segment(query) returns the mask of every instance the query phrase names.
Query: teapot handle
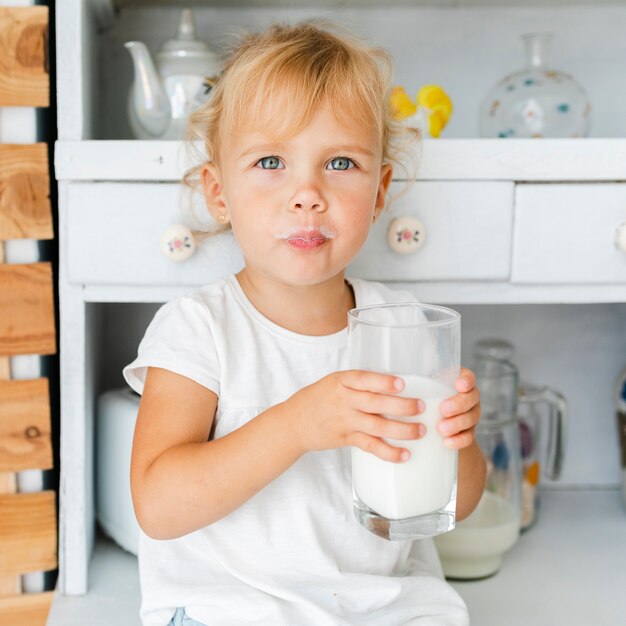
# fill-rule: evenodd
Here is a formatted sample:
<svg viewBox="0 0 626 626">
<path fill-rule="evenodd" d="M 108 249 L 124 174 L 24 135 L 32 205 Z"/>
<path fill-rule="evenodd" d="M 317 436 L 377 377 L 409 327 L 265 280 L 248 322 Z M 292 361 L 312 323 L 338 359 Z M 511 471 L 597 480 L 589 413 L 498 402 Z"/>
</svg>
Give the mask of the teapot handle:
<svg viewBox="0 0 626 626">
<path fill-rule="evenodd" d="M 568 406 L 565 397 L 560 393 L 548 387 L 521 388 L 518 400 L 522 403 L 537 403 L 542 402 L 547 404 L 549 408 L 548 460 L 544 472 L 545 476 L 552 480 L 557 480 L 561 474 L 564 458 L 568 427 Z"/>
</svg>

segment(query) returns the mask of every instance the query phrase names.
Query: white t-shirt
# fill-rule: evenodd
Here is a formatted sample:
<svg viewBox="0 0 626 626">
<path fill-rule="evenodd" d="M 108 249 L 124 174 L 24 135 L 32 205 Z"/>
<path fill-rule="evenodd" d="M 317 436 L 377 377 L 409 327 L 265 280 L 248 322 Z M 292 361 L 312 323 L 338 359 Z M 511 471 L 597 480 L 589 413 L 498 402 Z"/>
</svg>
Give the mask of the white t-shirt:
<svg viewBox="0 0 626 626">
<path fill-rule="evenodd" d="M 308 452 L 279 477 L 222 520 L 174 540 L 153 540 L 141 532 L 139 546 L 139 565 L 142 596 L 141 616 L 144 626 L 167 626 L 177 607 L 185 607 L 188 616 L 208 626 L 241 626 L 246 623 L 273 626 L 389 626 L 419 624 L 426 626 L 466 626 L 469 622 L 464 602 L 443 577 L 433 540 L 409 541 L 387 541 L 367 531 L 353 517 L 349 448 Z M 270 321 L 251 305 L 234 274 L 166 303 L 156 314 L 139 346 L 137 359 L 124 368 L 125 379 L 134 390 L 141 394 L 148 366 L 164 368 L 188 377 L 218 394 L 214 438 L 222 437 L 301 389 L 332 372 L 347 369 L 347 328 L 327 336 L 309 336 L 292 332 Z M 389 302 L 416 301 L 410 292 L 394 291 L 379 283 L 350 278 L 357 306 Z"/>
</svg>

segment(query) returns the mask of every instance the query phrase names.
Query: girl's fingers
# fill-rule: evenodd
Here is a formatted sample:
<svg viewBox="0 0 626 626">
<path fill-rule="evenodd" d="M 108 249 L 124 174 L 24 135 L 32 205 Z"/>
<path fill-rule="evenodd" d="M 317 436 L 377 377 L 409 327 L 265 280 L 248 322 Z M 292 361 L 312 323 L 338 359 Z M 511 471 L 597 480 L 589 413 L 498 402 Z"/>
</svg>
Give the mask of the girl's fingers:
<svg viewBox="0 0 626 626">
<path fill-rule="evenodd" d="M 437 426 L 437 429 L 442 436 L 449 437 L 472 428 L 479 422 L 480 414 L 480 407 L 478 404 L 468 411 L 460 415 L 440 420 Z"/>
<path fill-rule="evenodd" d="M 474 373 L 470 369 L 463 367 L 461 367 L 459 376 L 456 381 L 455 388 L 460 393 L 464 393 L 474 388 L 476 381 Z"/>
<path fill-rule="evenodd" d="M 470 411 L 474 406 L 479 406 L 480 396 L 478 389 L 474 389 L 467 393 L 458 394 L 443 401 L 440 406 L 440 411 L 443 417 L 449 417 L 461 414 Z"/>
<path fill-rule="evenodd" d="M 369 453 L 373 454 L 383 460 L 399 463 L 410 459 L 410 453 L 407 449 L 395 447 L 376 437 L 373 437 L 365 433 L 358 432 L 353 435 L 349 444 Z"/>
<path fill-rule="evenodd" d="M 379 438 L 409 440 L 414 440 L 424 436 L 426 433 L 426 428 L 422 423 L 414 422 L 402 422 L 387 418 L 380 415 L 366 414 L 360 414 L 358 419 L 354 424 L 354 431 L 361 432 Z"/>
<path fill-rule="evenodd" d="M 340 379 L 342 384 L 347 387 L 360 391 L 367 391 L 385 394 L 396 394 L 404 388 L 404 380 L 391 374 L 386 374 L 361 370 L 347 370 L 340 372 Z"/>
<path fill-rule="evenodd" d="M 409 398 L 386 394 L 349 390 L 352 395 L 351 402 L 353 407 L 359 411 L 372 414 L 381 414 L 400 417 L 414 416 L 423 411 L 425 407 L 423 401 L 413 398 Z"/>
<path fill-rule="evenodd" d="M 469 447 L 475 439 L 475 426 L 471 428 L 463 431 L 451 437 L 444 438 L 444 445 L 449 448 L 458 450 Z"/>
</svg>

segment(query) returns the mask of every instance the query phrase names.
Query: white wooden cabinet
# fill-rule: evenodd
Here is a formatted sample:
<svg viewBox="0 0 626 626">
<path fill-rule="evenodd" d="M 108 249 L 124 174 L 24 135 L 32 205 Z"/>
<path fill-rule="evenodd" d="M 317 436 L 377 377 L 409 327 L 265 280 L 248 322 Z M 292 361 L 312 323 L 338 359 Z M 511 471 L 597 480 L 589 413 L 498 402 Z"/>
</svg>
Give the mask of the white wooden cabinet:
<svg viewBox="0 0 626 626">
<path fill-rule="evenodd" d="M 231 236 L 222 236 L 215 239 L 194 254 L 191 258 L 183 262 L 172 261 L 161 252 L 160 238 L 168 227 L 181 221 L 180 206 L 182 201 L 179 183 L 121 183 L 99 182 L 74 184 L 67 187 L 67 257 L 68 279 L 71 284 L 165 286 L 177 285 L 192 286 L 216 279 L 229 272 L 238 271 L 243 265 L 242 255 Z"/>
<path fill-rule="evenodd" d="M 62 596 L 83 595 L 89 590 L 88 570 L 94 542 L 93 481 L 93 409 L 102 352 L 93 338 L 105 302 L 161 302 L 241 267 L 241 255 L 231 236 L 212 238 L 184 264 L 171 263 L 159 251 L 159 239 L 165 227 L 183 220 L 179 181 L 186 166 L 181 143 L 131 141 L 123 118 L 125 97 L 131 80 L 130 63 L 121 44 L 127 38 L 145 38 L 154 50 L 171 33 L 176 13 L 171 2 L 65 0 L 57 5 L 57 37 L 59 140 L 54 158 L 59 188 L 60 227 L 61 453 L 59 592 Z M 614 246 L 615 231 L 626 219 L 626 126 L 614 108 L 599 116 L 598 125 L 605 132 L 584 140 L 479 140 L 468 121 L 446 139 L 424 141 L 418 180 L 374 227 L 365 248 L 350 268 L 351 274 L 410 288 L 425 301 L 453 304 L 560 303 L 626 303 L 626 254 Z M 391 47 L 398 60 L 399 82 L 421 84 L 446 79 L 458 86 L 458 118 L 468 120 L 465 109 L 475 107 L 481 93 L 507 69 L 514 69 L 513 58 L 497 54 L 510 34 L 518 20 L 520 32 L 546 24 L 559 31 L 570 44 L 569 64 L 599 84 L 596 100 L 606 107 L 609 94 L 626 92 L 626 83 L 615 88 L 612 75 L 603 82 L 588 67 L 594 58 L 601 64 L 609 55 L 584 38 L 564 34 L 573 23 L 583 33 L 586 21 L 602 25 L 607 34 L 602 43 L 619 54 L 618 24 L 626 19 L 626 2 L 602 9 L 584 8 L 577 22 L 568 3 L 517 10 L 497 1 L 494 7 L 448 6 L 445 16 L 429 2 L 393 2 L 381 9 L 364 0 L 338 12 L 331 3 L 280 2 L 270 10 L 245 3 L 192 3 L 211 40 L 241 24 L 257 28 L 274 19 L 326 14 L 370 33 L 376 40 Z M 386 230 L 391 218 L 414 214 L 425 224 L 426 244 L 413 255 L 397 256 L 386 244 Z M 446 40 L 434 55 L 435 34 L 446 23 Z M 626 351 L 626 331 L 614 337 L 615 349 Z M 615 115 L 615 133 L 606 132 L 606 115 Z M 585 48 L 586 58 L 571 51 L 575 44 Z M 461 56 L 466 25 L 469 51 Z M 81 624 L 78 618 L 55 624 Z M 423 22 L 435 21 L 430 33 Z M 475 69 L 477 82 L 466 80 Z M 431 59 L 429 67 L 420 62 L 425 56 Z"/>
<path fill-rule="evenodd" d="M 353 273 L 372 280 L 507 280 L 509 276 L 513 210 L 513 182 L 416 182 L 406 191 L 404 182 L 393 182 L 391 193 L 404 193 L 392 205 L 388 213 L 374 228 L 366 245 L 351 267 Z M 66 246 L 68 281 L 73 284 L 110 285 L 199 285 L 240 269 L 244 263 L 240 252 L 231 234 L 205 243 L 191 259 L 181 263 L 173 262 L 160 252 L 160 238 L 167 227 L 180 221 L 186 194 L 178 183 L 100 183 L 76 183 L 67 187 L 67 234 Z M 424 224 L 426 235 L 424 246 L 409 257 L 395 253 L 388 245 L 386 231 L 390 220 L 400 216 L 417 216 Z M 189 209 L 188 223 L 193 215 Z"/>
<path fill-rule="evenodd" d="M 391 194 L 403 194 L 390 204 L 386 213 L 373 228 L 366 244 L 349 269 L 353 274 L 376 281 L 411 281 L 508 280 L 510 273 L 510 256 L 513 216 L 513 196 L 514 186 L 512 182 L 455 181 L 439 182 L 431 181 L 427 182 L 417 181 L 407 188 L 405 182 L 392 183 Z M 391 249 L 388 243 L 387 231 L 393 219 L 407 216 L 418 218 L 424 228 L 424 243 L 417 251 L 407 254 L 398 254 Z"/>
<path fill-rule="evenodd" d="M 518 185 L 516 196 L 516 216 L 512 276 L 512 281 L 516 283 L 553 284 L 624 284 L 626 271 L 626 253 L 616 245 L 616 233 L 626 226 L 625 212 L 626 202 L 626 184 L 588 184 Z"/>
</svg>

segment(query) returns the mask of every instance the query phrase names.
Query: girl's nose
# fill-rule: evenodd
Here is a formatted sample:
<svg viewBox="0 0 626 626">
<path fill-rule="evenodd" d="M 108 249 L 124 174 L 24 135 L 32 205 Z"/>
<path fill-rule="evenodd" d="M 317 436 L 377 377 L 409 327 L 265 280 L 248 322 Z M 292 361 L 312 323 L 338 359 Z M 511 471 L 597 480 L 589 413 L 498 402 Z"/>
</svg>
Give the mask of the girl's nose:
<svg viewBox="0 0 626 626">
<path fill-rule="evenodd" d="M 321 195 L 316 189 L 311 187 L 307 188 L 302 188 L 297 192 L 294 195 L 290 203 L 291 207 L 291 210 L 300 211 L 307 211 L 311 210 L 319 212 L 325 211 L 327 207 L 326 202 Z"/>
</svg>

